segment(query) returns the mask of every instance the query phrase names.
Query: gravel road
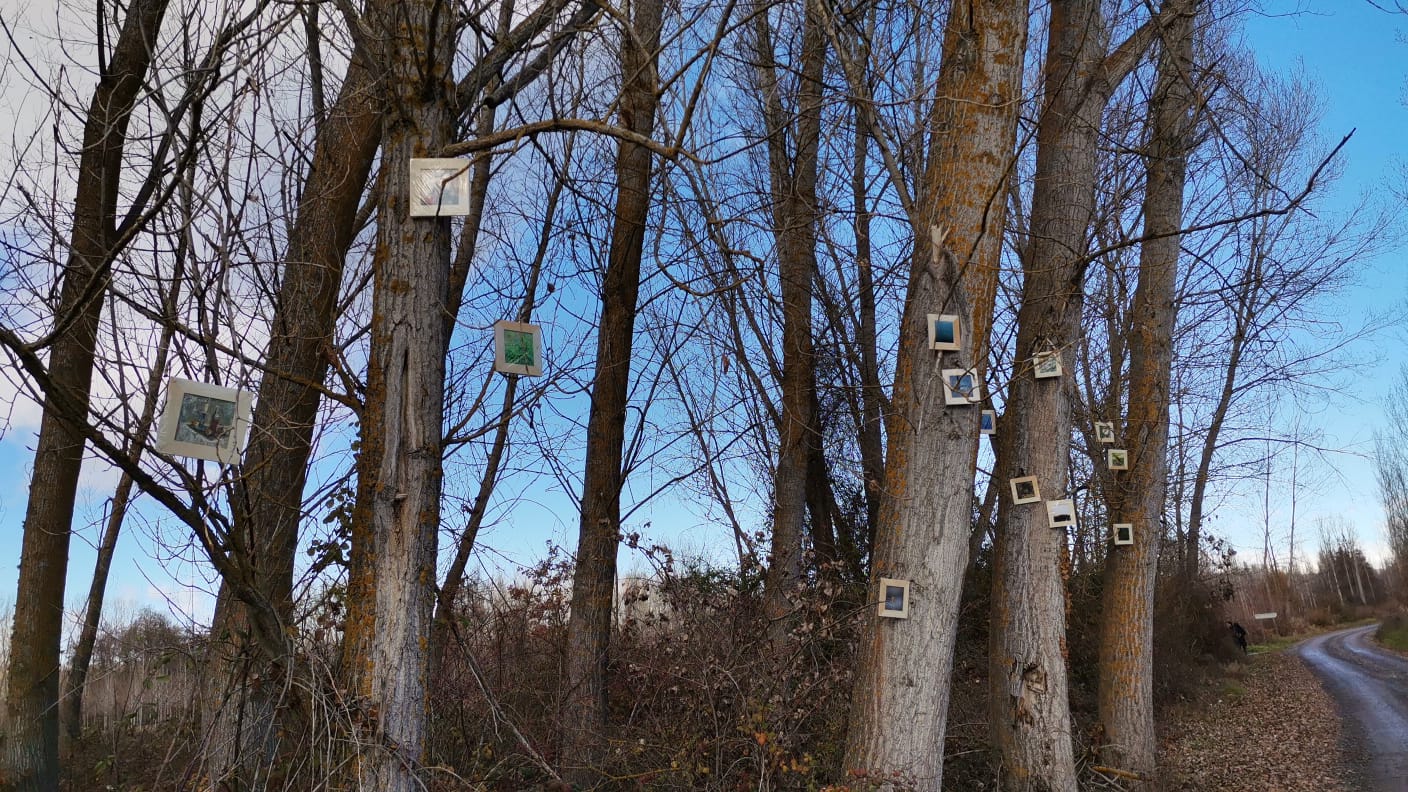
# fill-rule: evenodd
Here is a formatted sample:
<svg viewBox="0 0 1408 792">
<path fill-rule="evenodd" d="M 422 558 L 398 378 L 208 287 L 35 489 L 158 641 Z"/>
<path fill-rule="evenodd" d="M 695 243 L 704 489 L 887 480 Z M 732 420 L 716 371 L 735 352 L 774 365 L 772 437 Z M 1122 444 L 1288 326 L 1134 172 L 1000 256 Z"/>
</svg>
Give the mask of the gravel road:
<svg viewBox="0 0 1408 792">
<path fill-rule="evenodd" d="M 1377 624 L 1325 634 L 1307 640 L 1292 649 L 1320 679 L 1325 689 L 1335 700 L 1343 717 L 1344 746 L 1356 789 L 1401 792 L 1408 789 L 1408 659 L 1378 647 L 1371 638 Z"/>
</svg>

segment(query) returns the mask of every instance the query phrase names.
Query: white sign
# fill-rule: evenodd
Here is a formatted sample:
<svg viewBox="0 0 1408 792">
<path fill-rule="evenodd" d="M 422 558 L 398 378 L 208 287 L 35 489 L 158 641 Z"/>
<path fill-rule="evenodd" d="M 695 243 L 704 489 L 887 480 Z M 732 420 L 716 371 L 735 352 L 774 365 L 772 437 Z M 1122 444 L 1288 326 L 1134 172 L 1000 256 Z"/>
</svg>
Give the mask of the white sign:
<svg viewBox="0 0 1408 792">
<path fill-rule="evenodd" d="M 1254 619 L 1261 620 L 1275 619 L 1279 615 L 1275 612 L 1270 612 L 1266 613 L 1260 613 L 1254 614 Z"/>
</svg>

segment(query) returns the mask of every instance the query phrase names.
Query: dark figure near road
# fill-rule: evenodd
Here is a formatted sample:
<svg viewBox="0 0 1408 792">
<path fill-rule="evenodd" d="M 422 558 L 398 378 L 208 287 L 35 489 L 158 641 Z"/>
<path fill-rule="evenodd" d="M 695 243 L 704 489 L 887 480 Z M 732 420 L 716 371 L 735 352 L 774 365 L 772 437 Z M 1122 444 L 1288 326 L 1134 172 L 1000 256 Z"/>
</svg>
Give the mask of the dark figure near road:
<svg viewBox="0 0 1408 792">
<path fill-rule="evenodd" d="M 1227 625 L 1232 634 L 1234 640 L 1238 647 L 1246 654 L 1248 653 L 1247 632 L 1245 628 L 1239 623 L 1228 621 Z"/>
</svg>

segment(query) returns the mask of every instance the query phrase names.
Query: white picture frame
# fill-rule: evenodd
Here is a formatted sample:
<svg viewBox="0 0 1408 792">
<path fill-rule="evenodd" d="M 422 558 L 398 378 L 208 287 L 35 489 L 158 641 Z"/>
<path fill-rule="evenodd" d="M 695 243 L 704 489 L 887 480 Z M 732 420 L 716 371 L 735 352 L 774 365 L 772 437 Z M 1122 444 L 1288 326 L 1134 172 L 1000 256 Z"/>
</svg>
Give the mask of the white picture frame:
<svg viewBox="0 0 1408 792">
<path fill-rule="evenodd" d="M 1118 546 L 1133 545 L 1133 523 L 1116 523 L 1111 526 L 1111 533 L 1112 543 Z"/>
<path fill-rule="evenodd" d="M 961 351 L 962 333 L 960 317 L 956 315 L 944 314 L 927 314 L 927 321 L 929 346 L 930 350 L 947 351 Z"/>
<path fill-rule="evenodd" d="M 1116 440 L 1114 426 L 1113 422 L 1094 422 L 1094 430 L 1096 441 L 1101 444 L 1113 444 Z"/>
<path fill-rule="evenodd" d="M 995 427 L 996 423 L 996 410 L 986 409 L 981 411 L 980 424 L 980 434 L 985 435 L 995 435 L 996 431 Z"/>
<path fill-rule="evenodd" d="M 1063 370 L 1060 353 L 1056 351 L 1035 352 L 1032 359 L 1034 377 L 1038 379 L 1049 378 L 1057 378 L 1063 376 Z"/>
<path fill-rule="evenodd" d="M 982 384 L 975 369 L 942 369 L 942 374 L 946 405 L 957 406 L 979 403 L 983 400 L 982 391 Z"/>
<path fill-rule="evenodd" d="M 881 578 L 879 582 L 879 594 L 877 608 L 878 615 L 883 618 L 909 619 L 911 581 L 902 579 Z"/>
<path fill-rule="evenodd" d="M 1129 469 L 1129 458 L 1127 449 L 1112 449 L 1107 449 L 1107 465 L 1110 470 L 1119 471 L 1124 471 Z"/>
<path fill-rule="evenodd" d="M 1017 505 L 1039 502 L 1041 498 L 1038 482 L 1035 476 L 1012 478 L 1009 482 L 1013 503 Z"/>
<path fill-rule="evenodd" d="M 413 217 L 435 217 L 464 216 L 469 214 L 470 192 L 469 174 L 470 160 L 457 158 L 412 158 L 409 162 L 409 215 Z"/>
<path fill-rule="evenodd" d="M 543 353 L 541 326 L 532 324 L 504 321 L 494 323 L 495 357 L 494 369 L 500 373 L 534 377 L 542 375 Z"/>
<path fill-rule="evenodd" d="M 252 394 L 246 391 L 173 377 L 168 380 L 165 403 L 157 436 L 156 449 L 159 453 L 214 461 L 224 465 L 238 464 L 243 451 L 252 411 Z"/>
<path fill-rule="evenodd" d="M 1049 528 L 1058 529 L 1065 529 L 1076 525 L 1076 512 L 1074 499 L 1058 499 L 1046 501 Z"/>
</svg>

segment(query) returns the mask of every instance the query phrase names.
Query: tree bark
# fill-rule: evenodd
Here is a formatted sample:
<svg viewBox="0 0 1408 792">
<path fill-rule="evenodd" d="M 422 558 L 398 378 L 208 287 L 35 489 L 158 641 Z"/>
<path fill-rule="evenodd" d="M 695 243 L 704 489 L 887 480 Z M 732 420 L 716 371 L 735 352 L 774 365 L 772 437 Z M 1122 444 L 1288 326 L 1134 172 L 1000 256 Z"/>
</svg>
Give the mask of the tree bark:
<svg viewBox="0 0 1408 792">
<path fill-rule="evenodd" d="M 613 227 L 602 286 L 602 306 L 588 428 L 581 513 L 568 628 L 559 754 L 563 777 L 570 783 L 587 787 L 597 781 L 607 717 L 606 674 L 620 529 L 620 499 L 623 482 L 623 447 L 632 346 L 646 224 L 651 202 L 652 155 L 649 149 L 630 140 L 619 141 L 616 162 L 617 193 Z M 631 29 L 621 35 L 622 87 L 620 105 L 620 126 L 647 138 L 651 134 L 659 101 L 657 65 L 663 5 L 660 0 L 631 0 L 627 16 Z"/>
<path fill-rule="evenodd" d="M 946 26 L 935 103 L 928 118 L 930 146 L 914 227 L 916 250 L 910 268 L 887 435 L 889 448 L 871 572 L 872 608 L 881 576 L 911 580 L 910 619 L 869 618 L 860 649 L 845 763 L 852 773 L 907 783 L 920 790 L 940 790 L 951 664 L 971 520 L 980 421 L 978 406 L 945 407 L 942 368 L 976 368 L 979 382 L 985 367 L 1007 193 L 1012 166 L 1028 18 L 1026 0 L 981 0 L 953 5 Z M 927 313 L 942 311 L 962 316 L 962 351 L 937 353 L 928 349 Z"/>
<path fill-rule="evenodd" d="M 0 769 L 13 789 L 44 791 L 58 789 L 59 687 L 60 648 L 72 515 L 84 448 L 81 426 L 87 419 L 98 324 L 106 294 L 106 269 L 120 244 L 116 230 L 116 215 L 128 123 L 152 60 L 155 42 L 167 5 L 166 0 L 133 0 L 105 71 L 101 73 L 85 121 L 68 255 L 64 268 L 55 324 L 67 323 L 67 332 L 59 333 L 49 353 L 51 384 L 82 412 L 60 410 L 53 397 L 46 396 L 30 483 L 11 636 L 5 715 L 8 733 L 0 747 Z"/>
<path fill-rule="evenodd" d="M 1038 145 L 1030 224 L 1031 245 L 1023 260 L 1024 286 L 1017 322 L 1016 359 L 1000 436 L 996 468 L 1011 477 L 1035 476 L 1043 500 L 1070 498 L 1068 479 L 1075 351 L 1079 339 L 1088 238 L 1095 202 L 1097 145 L 1101 116 L 1115 86 L 1129 73 L 1150 41 L 1148 25 L 1107 56 L 1104 43 L 1107 38 L 1098 0 L 1059 0 L 1052 4 L 1044 79 L 1045 99 L 1037 135 Z M 1049 528 L 1044 503 L 1013 505 L 1008 499 L 1000 510 L 996 542 L 989 658 L 990 724 L 1004 789 L 1073 792 L 1077 789 L 1069 707 L 1065 646 L 1066 532 Z M 1058 353 L 1065 376 L 1038 380 L 1034 376 L 1034 354 Z"/>
<path fill-rule="evenodd" d="M 1196 0 L 1167 0 L 1164 5 L 1163 51 L 1149 108 L 1150 135 L 1147 156 L 1147 183 L 1143 210 L 1145 235 L 1164 235 L 1142 243 L 1132 310 L 1133 331 L 1130 343 L 1129 411 L 1125 433 L 1131 468 L 1128 473 L 1112 475 L 1117 485 L 1106 502 L 1110 521 L 1132 523 L 1134 545 L 1112 547 L 1106 561 L 1100 643 L 1098 706 L 1105 742 L 1101 747 L 1103 763 L 1149 778 L 1155 776 L 1157 748 L 1153 708 L 1153 606 L 1168 474 L 1167 458 L 1173 337 L 1177 316 L 1177 278 L 1191 122 L 1192 33 Z"/>
</svg>

